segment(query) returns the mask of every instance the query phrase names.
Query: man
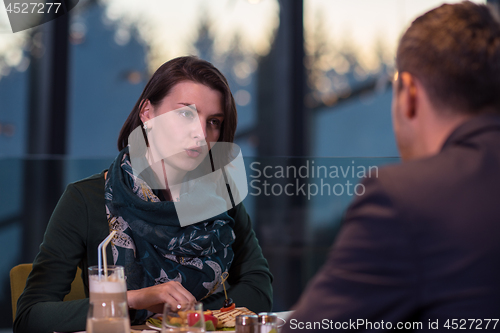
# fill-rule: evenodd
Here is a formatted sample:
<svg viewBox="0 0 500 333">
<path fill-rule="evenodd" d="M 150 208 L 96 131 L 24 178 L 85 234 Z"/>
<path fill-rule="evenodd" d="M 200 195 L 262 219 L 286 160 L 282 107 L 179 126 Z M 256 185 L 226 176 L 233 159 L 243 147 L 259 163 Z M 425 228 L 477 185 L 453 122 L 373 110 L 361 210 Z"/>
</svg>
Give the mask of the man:
<svg viewBox="0 0 500 333">
<path fill-rule="evenodd" d="M 411 330 L 418 332 L 486 329 L 500 331 L 500 41 L 500 25 L 486 6 L 464 2 L 452 5 L 443 5 L 416 19 L 402 37 L 397 53 L 398 74 L 394 84 L 392 115 L 399 149 L 404 163 L 380 170 L 378 179 L 365 179 L 366 193 L 357 198 L 347 211 L 343 226 L 325 265 L 313 280 L 296 306 L 296 311 L 286 325 L 284 332 L 316 330 L 368 331 Z"/>
</svg>

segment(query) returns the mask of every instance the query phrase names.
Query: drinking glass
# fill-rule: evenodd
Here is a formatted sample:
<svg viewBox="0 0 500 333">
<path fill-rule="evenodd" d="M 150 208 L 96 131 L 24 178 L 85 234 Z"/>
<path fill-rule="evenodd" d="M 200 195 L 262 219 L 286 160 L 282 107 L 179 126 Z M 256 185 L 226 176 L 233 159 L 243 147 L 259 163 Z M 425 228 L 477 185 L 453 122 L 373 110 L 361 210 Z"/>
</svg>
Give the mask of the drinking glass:
<svg viewBox="0 0 500 333">
<path fill-rule="evenodd" d="M 200 333 L 205 332 L 205 324 L 202 303 L 173 305 L 165 303 L 162 321 L 162 333 Z"/>
<path fill-rule="evenodd" d="M 89 301 L 94 303 L 101 302 L 107 302 L 111 301 L 118 302 L 127 302 L 127 298 L 126 294 L 127 290 L 124 271 L 124 267 L 111 265 L 107 267 L 107 274 L 104 269 L 97 266 L 91 266 L 88 268 L 89 278 Z"/>
<path fill-rule="evenodd" d="M 93 302 L 89 303 L 89 309 L 87 317 L 86 332 L 89 333 L 130 333 L 130 322 L 128 312 L 128 307 L 126 302 L 106 301 L 108 302 Z"/>
</svg>

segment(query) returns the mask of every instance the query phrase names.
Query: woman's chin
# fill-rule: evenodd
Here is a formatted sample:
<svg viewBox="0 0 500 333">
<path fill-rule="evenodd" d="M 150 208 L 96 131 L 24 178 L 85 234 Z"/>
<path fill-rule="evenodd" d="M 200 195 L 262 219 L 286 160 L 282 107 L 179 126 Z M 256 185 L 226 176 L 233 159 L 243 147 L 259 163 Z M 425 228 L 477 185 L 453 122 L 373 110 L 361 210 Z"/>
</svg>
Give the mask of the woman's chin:
<svg viewBox="0 0 500 333">
<path fill-rule="evenodd" d="M 201 163 L 203 159 L 200 157 L 199 157 L 195 159 L 191 159 L 180 161 L 177 165 L 177 169 L 180 170 L 187 172 L 189 172 L 195 170 Z"/>
</svg>

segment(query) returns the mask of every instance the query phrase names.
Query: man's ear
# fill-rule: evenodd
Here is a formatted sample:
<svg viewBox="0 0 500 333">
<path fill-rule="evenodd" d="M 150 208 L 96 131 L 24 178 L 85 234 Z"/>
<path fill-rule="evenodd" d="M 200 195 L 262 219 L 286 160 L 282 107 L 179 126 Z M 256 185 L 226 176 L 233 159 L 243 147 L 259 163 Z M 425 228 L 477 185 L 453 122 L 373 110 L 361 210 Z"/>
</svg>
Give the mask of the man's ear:
<svg viewBox="0 0 500 333">
<path fill-rule="evenodd" d="M 153 118 L 153 107 L 150 101 L 146 99 L 142 104 L 141 110 L 139 115 L 142 122 L 144 123 Z"/>
<path fill-rule="evenodd" d="M 414 119 L 417 115 L 417 108 L 419 89 L 418 85 L 414 76 L 407 72 L 401 72 L 400 75 L 399 80 L 401 80 L 400 92 L 402 100 L 402 102 L 404 105 L 404 116 L 409 119 Z"/>
</svg>

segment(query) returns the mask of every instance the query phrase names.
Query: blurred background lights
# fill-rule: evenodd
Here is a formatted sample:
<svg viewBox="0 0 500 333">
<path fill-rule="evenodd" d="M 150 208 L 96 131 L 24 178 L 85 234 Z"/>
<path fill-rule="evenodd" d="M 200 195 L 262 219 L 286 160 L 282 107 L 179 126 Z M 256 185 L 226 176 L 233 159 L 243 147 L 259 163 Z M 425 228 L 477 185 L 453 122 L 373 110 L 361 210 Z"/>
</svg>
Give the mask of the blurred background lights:
<svg viewBox="0 0 500 333">
<path fill-rule="evenodd" d="M 126 29 L 122 27 L 120 27 L 116 32 L 114 38 L 115 42 L 119 45 L 126 45 L 130 40 L 130 32 Z"/>
<path fill-rule="evenodd" d="M 8 50 L 5 55 L 5 61 L 7 65 L 11 67 L 15 67 L 21 62 L 23 54 L 21 49 L 10 49 L 12 50 Z"/>
<path fill-rule="evenodd" d="M 14 125 L 10 123 L 1 123 L 0 121 L 0 136 L 9 137 L 10 137 L 14 136 L 15 132 L 15 125 Z"/>
<path fill-rule="evenodd" d="M 198 30 L 203 21 L 209 22 L 208 34 L 214 36 L 213 47 L 216 56 L 220 56 L 229 50 L 235 34 L 241 34 L 241 49 L 248 52 L 264 55 L 268 52 L 279 22 L 279 6 L 277 0 L 260 0 L 258 6 L 245 0 L 194 0 L 184 2 L 157 0 L 149 0 L 146 6 L 144 1 L 128 0 L 100 0 L 106 7 L 106 19 L 128 27 L 133 26 L 141 37 L 150 48 L 149 61 L 151 72 L 166 60 L 174 57 L 193 53 L 193 45 L 198 35 Z M 126 35 L 122 32 L 115 38 L 118 44 L 123 43 L 127 40 Z"/>
<path fill-rule="evenodd" d="M 249 63 L 247 62 L 239 62 L 233 69 L 234 73 L 238 78 L 243 79 L 248 77 L 253 71 L 253 70 Z"/>
<path fill-rule="evenodd" d="M 240 89 L 234 94 L 235 102 L 240 106 L 245 106 L 249 104 L 251 100 L 251 96 L 249 92 L 246 90 Z"/>
<path fill-rule="evenodd" d="M 143 75 L 138 71 L 131 71 L 126 74 L 127 81 L 132 84 L 137 84 L 141 82 L 143 78 Z"/>
<path fill-rule="evenodd" d="M 86 25 L 82 22 L 72 22 L 70 26 L 70 41 L 74 44 L 80 44 L 84 42 L 86 33 L 87 33 L 87 29 Z"/>
</svg>

